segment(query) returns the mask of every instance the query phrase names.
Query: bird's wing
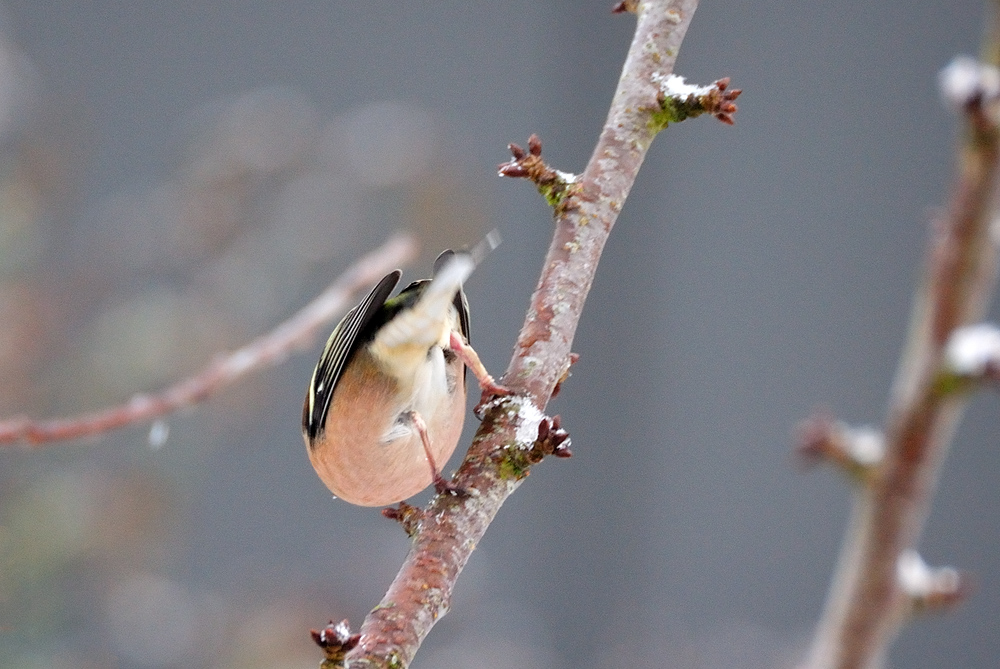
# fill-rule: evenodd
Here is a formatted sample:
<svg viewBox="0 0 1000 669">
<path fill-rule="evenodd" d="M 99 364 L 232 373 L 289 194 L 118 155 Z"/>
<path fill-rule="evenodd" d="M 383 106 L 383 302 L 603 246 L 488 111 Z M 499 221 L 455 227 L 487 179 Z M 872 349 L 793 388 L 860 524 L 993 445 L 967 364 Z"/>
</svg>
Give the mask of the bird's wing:
<svg viewBox="0 0 1000 669">
<path fill-rule="evenodd" d="M 372 290 L 365 299 L 345 315 L 329 338 L 315 370 L 308 390 L 303 412 L 303 430 L 311 440 L 315 438 L 325 423 L 331 400 L 338 380 L 347 362 L 359 344 L 358 336 L 372 320 L 375 315 L 384 304 L 401 277 L 401 271 L 395 270 L 384 277 Z"/>
</svg>

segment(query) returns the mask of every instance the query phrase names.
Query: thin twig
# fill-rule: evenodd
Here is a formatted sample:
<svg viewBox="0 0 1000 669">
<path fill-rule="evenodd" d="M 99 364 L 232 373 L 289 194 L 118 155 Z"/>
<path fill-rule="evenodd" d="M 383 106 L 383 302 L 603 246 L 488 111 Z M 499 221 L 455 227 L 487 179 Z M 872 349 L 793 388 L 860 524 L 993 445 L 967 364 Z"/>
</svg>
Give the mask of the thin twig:
<svg viewBox="0 0 1000 669">
<path fill-rule="evenodd" d="M 22 443 L 35 447 L 56 441 L 96 435 L 128 425 L 157 419 L 181 408 L 204 400 L 252 371 L 281 362 L 290 351 L 303 347 L 313 340 L 320 328 L 345 311 L 356 292 L 369 287 L 387 272 L 413 258 L 416 244 L 408 235 L 399 234 L 391 238 L 383 246 L 362 258 L 341 275 L 313 301 L 273 330 L 230 353 L 219 356 L 199 372 L 160 391 L 150 394 L 137 394 L 124 404 L 70 417 L 40 420 L 20 417 L 0 421 L 0 446 Z"/>
<path fill-rule="evenodd" d="M 605 243 L 651 143 L 660 126 L 651 122 L 653 114 L 660 111 L 655 76 L 669 75 L 697 4 L 696 0 L 638 2 L 638 24 L 605 125 L 590 162 L 574 188 L 556 207 L 556 230 L 510 364 L 502 382 L 516 393 L 493 403 L 453 482 L 469 496 L 437 495 L 419 517 L 410 553 L 381 603 L 367 617 L 361 629 L 360 643 L 345 656 L 348 667 L 407 667 L 429 630 L 448 610 L 455 581 L 495 514 L 526 474 L 540 426 L 548 420 L 541 414 L 558 382 L 565 376 L 573 337 Z M 323 666 L 339 666 L 339 659 L 330 657 Z"/>
<path fill-rule="evenodd" d="M 943 390 L 939 381 L 945 370 L 944 348 L 954 329 L 982 319 L 996 284 L 997 248 L 991 225 L 995 217 L 1000 137 L 995 120 L 996 102 L 980 94 L 971 96 L 964 105 L 965 127 L 950 204 L 942 219 L 936 223 L 921 284 L 916 295 L 909 333 L 892 394 L 885 430 L 886 455 L 859 493 L 808 661 L 809 669 L 867 669 L 882 666 L 889 646 L 912 609 L 911 595 L 897 577 L 901 558 L 916 548 L 929 510 L 942 464 L 965 405 L 962 394 Z M 996 66 L 1000 22 L 988 39 L 983 58 Z"/>
</svg>

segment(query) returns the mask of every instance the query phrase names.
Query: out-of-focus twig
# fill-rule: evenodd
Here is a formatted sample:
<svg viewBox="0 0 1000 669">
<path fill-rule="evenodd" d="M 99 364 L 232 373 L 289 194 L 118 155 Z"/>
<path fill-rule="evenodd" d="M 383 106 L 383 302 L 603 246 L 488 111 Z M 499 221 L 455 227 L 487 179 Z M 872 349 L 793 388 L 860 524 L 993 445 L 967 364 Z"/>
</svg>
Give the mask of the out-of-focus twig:
<svg viewBox="0 0 1000 669">
<path fill-rule="evenodd" d="M 697 4 L 696 0 L 665 0 L 636 3 L 637 27 L 607 119 L 594 152 L 582 176 L 555 174 L 554 179 L 539 181 L 555 210 L 555 232 L 511 361 L 501 382 L 515 393 L 489 404 L 483 423 L 453 482 L 466 496 L 437 495 L 423 511 L 405 507 L 393 515 L 402 519 L 414 538 L 411 550 L 384 598 L 363 622 L 358 644 L 343 659 L 329 653 L 323 667 L 378 667 L 398 669 L 407 666 L 436 621 L 448 611 L 455 581 L 498 510 L 542 453 L 558 455 L 567 438 L 557 422 L 542 413 L 557 384 L 567 376 L 573 337 L 604 246 L 653 138 L 666 125 L 654 121 L 662 112 L 663 88 L 657 83 L 670 74 Z M 540 157 L 541 147 L 536 138 L 529 145 L 529 153 L 512 147 L 515 161 Z M 523 171 L 508 176 L 532 176 L 526 165 Z M 566 186 L 555 193 L 549 186 L 557 182 Z M 549 173 L 538 164 L 538 174 Z"/>
<path fill-rule="evenodd" d="M 273 330 L 232 352 L 219 356 L 198 373 L 156 393 L 135 395 L 126 403 L 101 410 L 69 417 L 39 420 L 26 417 L 18 417 L 0 421 L 0 446 L 22 443 L 34 447 L 57 441 L 96 435 L 128 425 L 152 420 L 203 400 L 254 370 L 279 363 L 293 350 L 304 347 L 315 337 L 319 329 L 346 310 L 355 292 L 369 287 L 390 270 L 413 259 L 417 246 L 409 235 L 400 234 L 391 238 L 383 246 L 362 258 L 341 275 L 313 301 Z"/>
<path fill-rule="evenodd" d="M 959 150 L 956 176 L 948 208 L 935 224 L 922 280 L 915 297 L 909 333 L 895 381 L 885 427 L 884 455 L 860 487 L 837 567 L 807 662 L 808 669 L 868 669 L 882 666 L 890 644 L 910 613 L 919 607 L 911 580 L 913 558 L 930 506 L 942 465 L 965 404 L 961 384 L 947 382 L 954 376 L 945 354 L 947 345 L 955 330 L 981 319 L 995 288 L 997 268 L 996 202 L 1000 140 L 997 121 L 1000 116 L 1000 23 L 996 23 L 988 36 L 981 63 L 959 58 L 943 73 L 942 84 L 951 103 L 962 110 L 965 128 Z M 923 595 L 931 602 L 938 593 L 928 592 Z"/>
</svg>

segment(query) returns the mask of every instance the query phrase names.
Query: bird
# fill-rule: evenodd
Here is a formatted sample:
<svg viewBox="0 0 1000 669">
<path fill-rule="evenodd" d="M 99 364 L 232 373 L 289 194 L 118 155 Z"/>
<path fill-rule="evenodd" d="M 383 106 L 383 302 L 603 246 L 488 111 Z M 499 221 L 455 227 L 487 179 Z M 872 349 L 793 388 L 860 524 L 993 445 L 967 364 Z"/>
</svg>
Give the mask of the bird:
<svg viewBox="0 0 1000 669">
<path fill-rule="evenodd" d="M 499 242 L 495 231 L 470 252 L 444 251 L 435 262 L 432 278 L 413 282 L 394 297 L 389 297 L 402 276 L 399 269 L 384 276 L 364 299 L 344 316 L 329 338 L 309 383 L 302 414 L 302 430 L 311 464 L 334 496 L 360 506 L 386 506 L 405 500 L 433 484 L 438 493 L 461 493 L 441 476 L 441 469 L 454 451 L 463 428 L 466 400 L 465 367 L 474 372 L 485 397 L 511 393 L 490 375 L 469 342 L 470 327 L 468 302 L 462 287 L 478 261 Z"/>
</svg>

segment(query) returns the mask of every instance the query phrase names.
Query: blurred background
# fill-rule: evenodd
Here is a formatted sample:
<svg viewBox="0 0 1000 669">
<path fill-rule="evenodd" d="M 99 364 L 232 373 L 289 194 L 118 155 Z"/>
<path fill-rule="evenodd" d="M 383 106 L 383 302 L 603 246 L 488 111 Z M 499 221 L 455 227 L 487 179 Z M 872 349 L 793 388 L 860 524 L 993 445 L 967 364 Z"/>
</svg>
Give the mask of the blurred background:
<svg viewBox="0 0 1000 669">
<path fill-rule="evenodd" d="M 787 667 L 802 655 L 823 602 L 849 509 L 850 489 L 833 471 L 798 472 L 791 452 L 793 427 L 819 406 L 856 425 L 881 423 L 930 219 L 946 200 L 957 120 L 938 99 L 936 73 L 957 53 L 976 53 L 984 11 L 979 1 L 810 2 L 704 2 L 684 42 L 677 72 L 700 84 L 728 75 L 744 91 L 735 128 L 702 118 L 672 127 L 656 141 L 611 238 L 573 348 L 583 357 L 551 408 L 573 435 L 574 458 L 542 463 L 502 510 L 459 582 L 452 612 L 434 629 L 414 667 L 676 667 L 694 669 Z M 602 125 L 635 22 L 604 1 L 502 2 L 92 2 L 2 0 L 0 7 L 0 415 L 50 416 L 98 408 L 161 387 L 274 326 L 306 303 L 355 259 L 401 228 L 418 236 L 424 252 L 405 277 L 421 277 L 441 248 L 469 244 L 495 226 L 506 240 L 469 281 L 474 342 L 492 372 L 505 368 L 550 236 L 550 212 L 529 184 L 495 177 L 507 144 L 537 132 L 554 167 L 581 171 Z M 308 464 L 298 426 L 302 397 L 322 342 L 161 425 L 123 429 L 96 440 L 0 451 L 0 666 L 23 668 L 316 667 L 321 657 L 307 630 L 347 616 L 356 626 L 383 594 L 408 548 L 404 532 L 376 512 L 333 500 Z M 996 395 L 975 398 L 951 455 L 921 549 L 929 564 L 952 564 L 976 574 L 977 592 L 953 614 L 923 618 L 905 630 L 892 653 L 891 666 L 993 668 L 1000 653 L 1000 543 Z"/>
</svg>

